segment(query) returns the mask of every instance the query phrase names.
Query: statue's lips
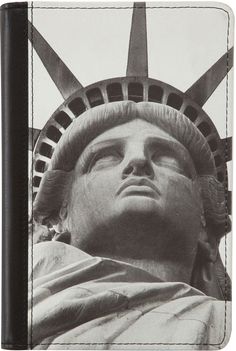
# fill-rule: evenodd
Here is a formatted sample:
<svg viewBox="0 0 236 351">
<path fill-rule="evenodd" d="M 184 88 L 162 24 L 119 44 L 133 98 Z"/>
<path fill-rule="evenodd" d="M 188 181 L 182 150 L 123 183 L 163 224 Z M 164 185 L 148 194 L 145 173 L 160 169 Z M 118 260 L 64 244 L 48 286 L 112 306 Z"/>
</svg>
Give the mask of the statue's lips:
<svg viewBox="0 0 236 351">
<path fill-rule="evenodd" d="M 154 183 L 147 178 L 136 178 L 132 177 L 134 178 L 129 178 L 124 181 L 118 189 L 116 193 L 116 195 L 118 195 L 127 189 L 127 190 L 130 194 L 143 195 L 149 195 L 153 194 L 153 190 L 156 194 L 156 195 L 160 195 L 160 191 L 159 190 Z"/>
</svg>

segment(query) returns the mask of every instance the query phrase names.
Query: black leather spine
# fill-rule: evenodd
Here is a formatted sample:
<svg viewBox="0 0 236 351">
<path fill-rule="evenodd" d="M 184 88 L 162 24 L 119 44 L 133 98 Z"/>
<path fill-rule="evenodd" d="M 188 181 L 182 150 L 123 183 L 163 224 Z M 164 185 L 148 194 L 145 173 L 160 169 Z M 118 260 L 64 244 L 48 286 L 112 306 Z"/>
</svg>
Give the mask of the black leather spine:
<svg viewBox="0 0 236 351">
<path fill-rule="evenodd" d="M 2 115 L 3 179 L 3 196 L 2 255 L 2 349 L 28 349 L 27 320 L 27 282 L 28 260 L 28 161 L 27 153 L 28 139 L 28 54 L 27 21 L 28 4 L 24 2 L 7 4 L 1 7 L 1 46 L 2 72 Z"/>
</svg>

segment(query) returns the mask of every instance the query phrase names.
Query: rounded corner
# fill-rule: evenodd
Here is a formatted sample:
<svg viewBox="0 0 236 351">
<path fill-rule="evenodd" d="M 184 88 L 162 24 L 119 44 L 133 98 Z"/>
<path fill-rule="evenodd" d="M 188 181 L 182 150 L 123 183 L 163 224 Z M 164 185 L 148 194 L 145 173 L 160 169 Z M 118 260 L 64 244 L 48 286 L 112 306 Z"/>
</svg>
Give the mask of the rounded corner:
<svg viewBox="0 0 236 351">
<path fill-rule="evenodd" d="M 222 341 L 218 346 L 217 344 L 217 349 L 228 351 L 227 345 L 228 347 L 231 340 L 232 332 L 232 328 L 231 326 L 227 328 L 227 332 L 226 333 L 223 340 Z"/>
<path fill-rule="evenodd" d="M 216 3 L 215 3 L 218 7 L 227 12 L 231 20 L 233 20 L 234 23 L 235 18 L 234 9 L 226 2 L 218 2 Z"/>
</svg>

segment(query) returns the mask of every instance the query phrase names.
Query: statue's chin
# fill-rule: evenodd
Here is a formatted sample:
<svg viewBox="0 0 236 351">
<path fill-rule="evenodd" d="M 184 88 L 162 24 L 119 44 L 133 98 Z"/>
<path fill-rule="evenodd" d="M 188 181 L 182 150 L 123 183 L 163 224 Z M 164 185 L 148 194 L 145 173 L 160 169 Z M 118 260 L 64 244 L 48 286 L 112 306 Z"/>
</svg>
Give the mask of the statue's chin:
<svg viewBox="0 0 236 351">
<path fill-rule="evenodd" d="M 116 203 L 116 211 L 117 211 L 119 215 L 125 215 L 127 216 L 132 215 L 132 217 L 139 216 L 148 216 L 148 218 L 151 214 L 152 216 L 156 215 L 160 212 L 162 212 L 162 210 L 161 201 L 154 198 L 153 197 L 142 194 L 134 194 L 136 195 L 131 195 L 120 198 Z"/>
</svg>

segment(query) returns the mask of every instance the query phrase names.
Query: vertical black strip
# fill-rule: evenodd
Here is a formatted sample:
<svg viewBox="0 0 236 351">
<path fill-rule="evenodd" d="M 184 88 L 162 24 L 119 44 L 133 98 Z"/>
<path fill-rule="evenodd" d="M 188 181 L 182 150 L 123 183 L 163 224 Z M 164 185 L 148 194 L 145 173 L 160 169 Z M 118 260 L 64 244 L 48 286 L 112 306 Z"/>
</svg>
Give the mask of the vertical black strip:
<svg viewBox="0 0 236 351">
<path fill-rule="evenodd" d="M 28 138 L 28 37 L 27 11 L 28 3 L 10 3 L 1 7 L 1 30 L 2 36 L 1 40 L 2 60 L 2 126 L 3 170 L 3 212 L 2 273 L 2 349 L 27 349 L 27 283 L 28 261 L 28 160 L 27 152 Z"/>
</svg>

